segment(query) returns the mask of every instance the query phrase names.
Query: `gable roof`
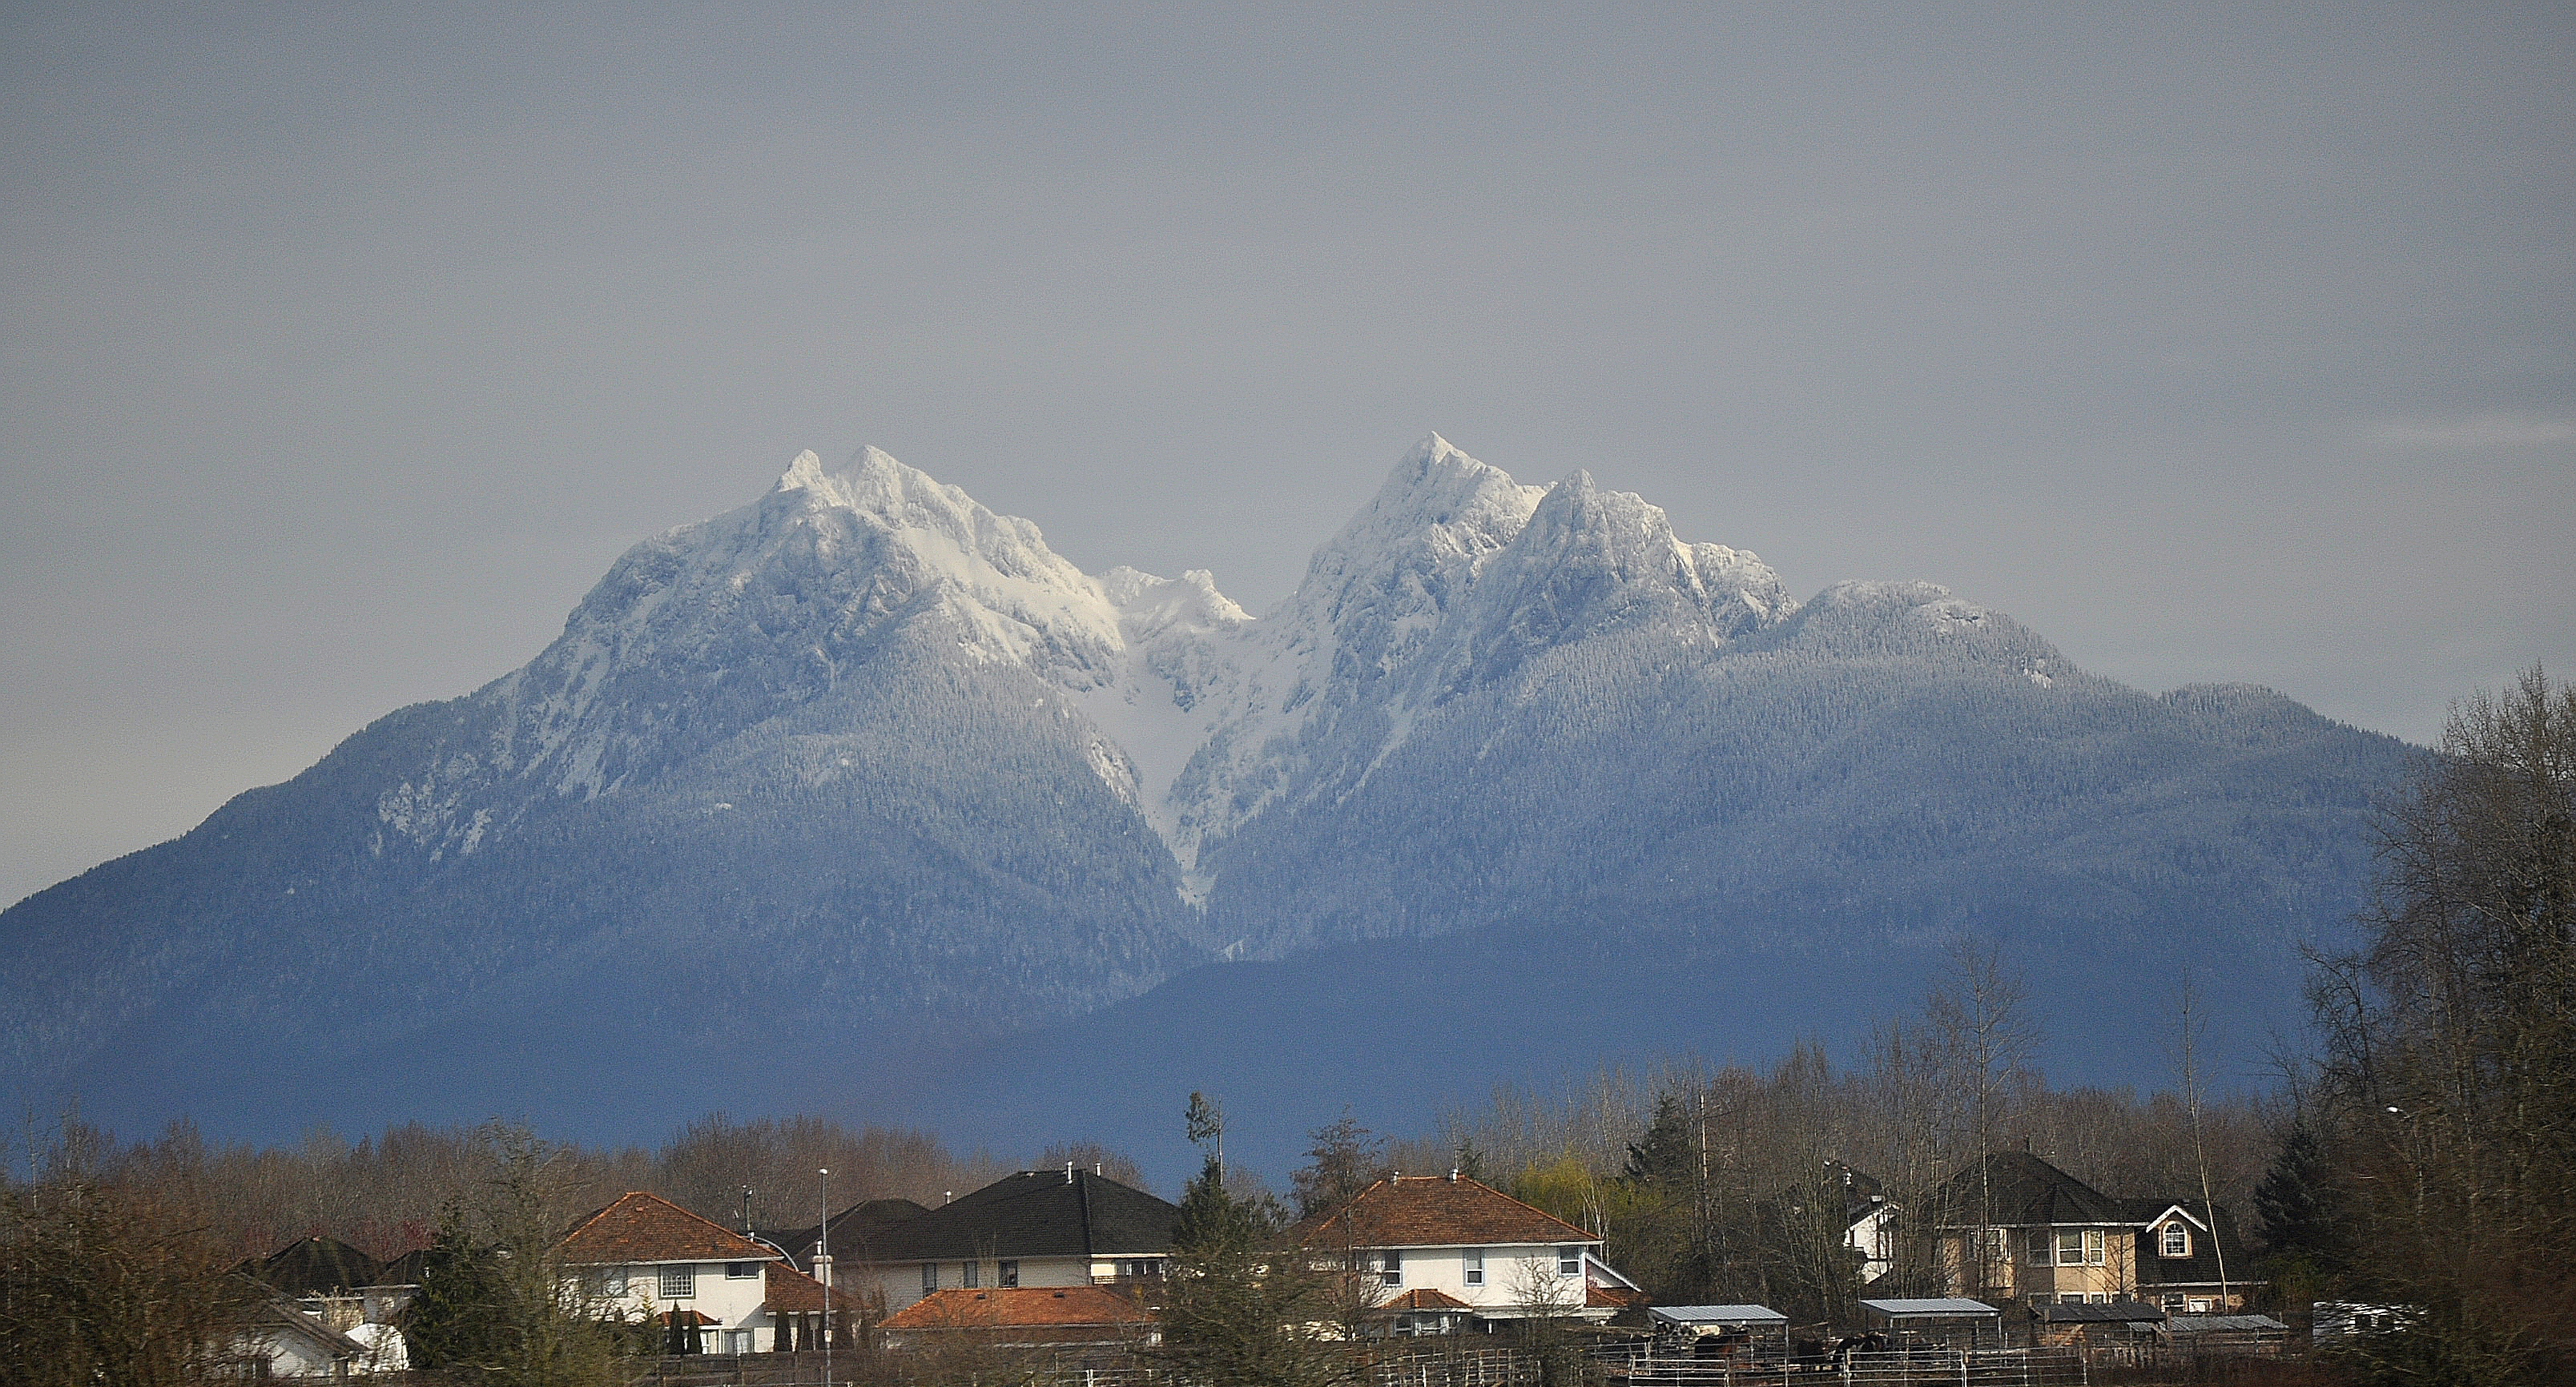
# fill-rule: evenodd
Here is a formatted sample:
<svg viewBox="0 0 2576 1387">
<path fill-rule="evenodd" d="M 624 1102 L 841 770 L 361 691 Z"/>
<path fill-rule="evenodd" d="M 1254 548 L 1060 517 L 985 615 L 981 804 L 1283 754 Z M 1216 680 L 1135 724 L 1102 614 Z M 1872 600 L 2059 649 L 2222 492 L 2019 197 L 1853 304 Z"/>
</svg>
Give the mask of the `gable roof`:
<svg viewBox="0 0 2576 1387">
<path fill-rule="evenodd" d="M 1289 1231 L 1292 1241 L 1307 1247 L 1481 1246 L 1503 1244 L 1600 1244 L 1601 1238 L 1467 1177 L 1390 1176 L 1377 1181 L 1338 1208 L 1300 1222 Z"/>
<path fill-rule="evenodd" d="M 1971 1161 L 1942 1184 L 1934 1197 L 1942 1226 L 1959 1227 L 1985 1222 L 2000 1226 L 2073 1225 L 2122 1225 L 2136 1222 L 2123 1201 L 2107 1196 L 2038 1156 L 2025 1152 L 1996 1152 L 1987 1158 L 1985 1184 L 1991 1195 L 1991 1219 L 1981 1217 L 1979 1166 Z"/>
<path fill-rule="evenodd" d="M 361 1250 L 334 1238 L 314 1236 L 289 1244 L 259 1262 L 253 1273 L 263 1283 L 290 1296 L 326 1295 L 381 1284 L 383 1266 Z"/>
<path fill-rule="evenodd" d="M 1153 1317 L 1137 1299 L 1107 1287 L 1079 1285 L 1060 1288 L 998 1288 L 982 1290 L 950 1289 L 936 1291 L 884 1320 L 879 1327 L 888 1330 L 1020 1328 L 1138 1324 Z"/>
<path fill-rule="evenodd" d="M 835 1259 L 870 1263 L 1061 1256 L 1155 1255 L 1169 1252 L 1179 1208 L 1153 1195 L 1078 1167 L 1070 1176 L 1059 1170 L 1017 1172 L 945 1205 L 881 1226 L 859 1257 L 835 1248 Z"/>
<path fill-rule="evenodd" d="M 779 1253 L 654 1194 L 632 1191 L 581 1221 L 557 1245 L 558 1256 L 578 1266 L 691 1261 L 765 1261 L 777 1258 Z"/>
<path fill-rule="evenodd" d="M 2231 1289 L 2261 1284 L 2226 1205 L 2215 1208 L 2215 1236 L 2196 1213 L 2177 1201 L 2159 1200 L 2125 1200 L 2135 1221 L 2143 1227 L 2136 1255 L 2138 1289 L 2143 1293 L 2169 1287 L 2215 1285 L 2221 1283 L 2220 1260 L 2223 1252 Z M 2164 1258 L 2156 1229 L 2177 1218 L 2190 1226 L 2190 1255 L 2183 1258 Z"/>
</svg>

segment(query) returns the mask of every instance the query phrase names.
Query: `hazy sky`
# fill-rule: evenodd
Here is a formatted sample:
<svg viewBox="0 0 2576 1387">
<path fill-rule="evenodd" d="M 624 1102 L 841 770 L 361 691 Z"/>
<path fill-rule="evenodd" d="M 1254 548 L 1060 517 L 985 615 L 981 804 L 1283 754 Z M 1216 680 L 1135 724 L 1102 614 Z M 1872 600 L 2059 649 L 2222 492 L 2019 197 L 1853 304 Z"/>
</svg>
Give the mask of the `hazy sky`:
<svg viewBox="0 0 2576 1387">
<path fill-rule="evenodd" d="M 2337 717 L 2423 741 L 2452 697 L 2538 659 L 2576 674 L 2576 11 L 2565 5 L 2294 8 L 2227 4 L 2195 9 L 1654 6 L 1646 9 L 1120 8 L 197 7 L 5 6 L 0 26 L 0 902 L 185 829 L 235 791 L 288 777 L 366 721 L 406 702 L 457 695 L 527 660 L 626 544 L 752 500 L 802 446 L 837 461 L 869 442 L 1042 526 L 1083 567 L 1210 568 L 1238 601 L 1265 608 L 1426 430 L 1538 482 L 1581 468 L 1667 507 L 1684 536 L 1755 549 L 1803 596 L 1842 577 L 1930 578 L 2022 618 L 2083 665 L 2153 690 L 2212 678 L 2269 683 Z"/>
</svg>

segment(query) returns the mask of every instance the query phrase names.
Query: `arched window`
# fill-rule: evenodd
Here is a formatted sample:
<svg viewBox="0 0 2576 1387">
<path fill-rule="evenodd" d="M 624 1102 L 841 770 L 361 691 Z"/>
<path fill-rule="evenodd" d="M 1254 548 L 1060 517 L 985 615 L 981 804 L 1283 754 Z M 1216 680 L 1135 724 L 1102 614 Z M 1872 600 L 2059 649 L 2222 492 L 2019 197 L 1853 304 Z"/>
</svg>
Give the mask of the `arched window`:
<svg viewBox="0 0 2576 1387">
<path fill-rule="evenodd" d="M 2190 1234 L 2186 1226 L 2178 1220 L 2165 1224 L 2161 1232 L 2159 1252 L 2161 1256 L 2168 1258 L 2188 1258 L 2191 1254 Z"/>
</svg>

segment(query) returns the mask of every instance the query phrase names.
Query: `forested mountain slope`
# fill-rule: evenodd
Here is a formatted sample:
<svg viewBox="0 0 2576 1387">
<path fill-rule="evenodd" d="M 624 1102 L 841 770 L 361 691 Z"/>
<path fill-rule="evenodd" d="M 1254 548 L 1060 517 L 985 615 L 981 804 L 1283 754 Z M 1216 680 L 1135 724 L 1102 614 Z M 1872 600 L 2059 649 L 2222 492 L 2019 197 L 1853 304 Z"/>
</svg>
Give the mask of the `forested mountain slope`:
<svg viewBox="0 0 2576 1387">
<path fill-rule="evenodd" d="M 2032 631 L 1930 584 L 1840 583 L 1801 606 L 1752 553 L 1676 537 L 1661 510 L 1577 473 L 1550 487 L 1525 486 L 1432 437 L 1406 457 L 1279 610 L 1251 619 L 1204 575 L 1081 574 L 1036 531 L 870 449 L 837 473 L 805 454 L 759 502 L 629 550 L 530 665 L 466 697 L 389 714 L 289 783 L 244 793 L 191 833 L 42 892 L 1 915 L 0 1060 L 31 1095 L 68 1086 L 141 1115 L 221 1103 L 271 1124 L 350 1113 L 358 1097 L 299 1089 L 291 1103 L 254 1073 L 329 1070 L 344 1086 L 454 1114 L 721 1106 L 794 1035 L 802 1065 L 1103 1015 L 1137 1017 L 1136 1061 L 1084 1082 L 1168 1087 L 1148 1058 L 1181 1009 L 1130 1000 L 1219 956 L 1284 960 L 1401 939 L 1409 968 L 1448 938 L 1492 989 L 1543 991 L 1552 951 L 1618 939 L 1617 968 L 1651 967 L 1657 955 L 1860 958 L 1971 928 L 2048 955 L 2287 960 L 2290 941 L 2351 911 L 2366 861 L 2365 814 L 2406 753 L 2259 688 L 2192 688 L 2157 698 L 2084 673 Z M 1283 1024 L 1336 998 L 1401 995 L 1344 964 L 1267 974 L 1318 995 L 1269 998 Z M 971 1097 L 979 1061 L 956 1049 L 939 1084 Z"/>
</svg>

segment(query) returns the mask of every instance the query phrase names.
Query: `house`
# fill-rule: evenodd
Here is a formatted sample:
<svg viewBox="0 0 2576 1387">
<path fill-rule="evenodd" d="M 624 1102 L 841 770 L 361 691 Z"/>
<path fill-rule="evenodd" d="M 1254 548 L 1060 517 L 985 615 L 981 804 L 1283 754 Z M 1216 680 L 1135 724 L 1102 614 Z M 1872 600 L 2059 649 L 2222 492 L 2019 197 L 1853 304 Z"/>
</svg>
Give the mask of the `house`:
<svg viewBox="0 0 2576 1387">
<path fill-rule="evenodd" d="M 1844 1247 L 1858 1258 L 1860 1283 L 1866 1285 L 1882 1278 L 1893 1266 L 1897 1207 L 1889 1200 L 1877 1180 L 1838 1161 L 1826 1161 L 1828 1178 L 1843 1189 L 1845 1226 Z"/>
<path fill-rule="evenodd" d="M 2257 1282 L 2233 1277 L 2222 1296 L 2216 1267 L 2222 1251 L 2238 1267 L 2246 1265 L 2228 1220 L 2220 1219 L 2215 1231 L 2180 1201 L 2121 1199 L 2107 1196 L 2031 1152 L 2008 1152 L 1990 1155 L 1983 1169 L 1970 1163 L 1944 1183 L 1932 1198 L 1942 1265 L 1952 1292 L 2034 1304 L 2106 1304 L 2114 1301 L 2151 1300 L 2167 1311 L 2225 1312 L 2243 1308 L 2244 1294 Z"/>
<path fill-rule="evenodd" d="M 1047 1289 L 1155 1281 L 1162 1276 L 1179 1210 L 1167 1201 L 1091 1171 L 1069 1165 L 1061 1170 L 1023 1170 L 939 1207 L 873 1223 L 854 1249 L 833 1241 L 834 1288 L 878 1297 L 886 1313 L 894 1315 L 940 1290 Z"/>
<path fill-rule="evenodd" d="M 997 1348 L 1145 1347 L 1159 1342 L 1159 1330 L 1135 1283 L 1126 1286 L 1074 1285 L 942 1289 L 920 1298 L 879 1325 L 881 1341 L 890 1349 L 910 1348 L 951 1336 L 980 1335 L 985 1346 Z"/>
<path fill-rule="evenodd" d="M 2219 1207 L 2212 1227 L 2207 1206 L 2159 1200 L 2126 1201 L 2142 1230 L 2137 1244 L 2136 1295 L 2156 1303 L 2172 1315 L 2224 1315 L 2244 1308 L 2253 1260 L 2241 1244 L 2227 1210 Z"/>
<path fill-rule="evenodd" d="M 1383 1177 L 1341 1206 L 1296 1224 L 1289 1236 L 1300 1246 L 1376 1278 L 1380 1315 L 1389 1333 L 1491 1332 L 1497 1325 L 1538 1316 L 1573 1316 L 1598 1323 L 1645 1300 L 1638 1286 L 1601 1259 L 1602 1239 L 1454 1171 L 1446 1177 Z M 1421 1291 L 1437 1292 L 1437 1299 L 1414 1296 Z"/>
<path fill-rule="evenodd" d="M 656 1195 L 633 1191 L 582 1220 L 557 1244 L 556 1255 L 578 1277 L 571 1287 L 603 1315 L 668 1322 L 673 1315 L 693 1315 L 709 1352 L 739 1354 L 772 1350 L 776 1327 L 764 1310 L 769 1297 L 766 1270 L 781 1254 Z"/>
<path fill-rule="evenodd" d="M 365 1252 L 335 1238 L 311 1236 L 286 1245 L 258 1262 L 246 1262 L 236 1268 L 299 1304 L 301 1308 L 342 1332 L 369 1321 L 365 1291 L 383 1282 L 383 1267 Z"/>
<path fill-rule="evenodd" d="M 248 1327 L 236 1336 L 223 1358 L 225 1371 L 254 1380 L 281 1378 L 335 1379 L 402 1365 L 381 1362 L 371 1348 L 330 1325 L 325 1319 L 271 1288 L 261 1300 Z"/>
<path fill-rule="evenodd" d="M 829 1295 L 821 1282 L 788 1264 L 773 1262 L 764 1267 L 766 1294 L 763 1307 L 770 1331 L 762 1347 L 768 1351 L 785 1352 L 820 1351 L 824 1346 L 823 1332 L 827 1308 L 834 1329 L 831 1347 L 842 1351 L 857 1347 L 852 1327 L 862 1308 L 847 1295 Z"/>
</svg>

